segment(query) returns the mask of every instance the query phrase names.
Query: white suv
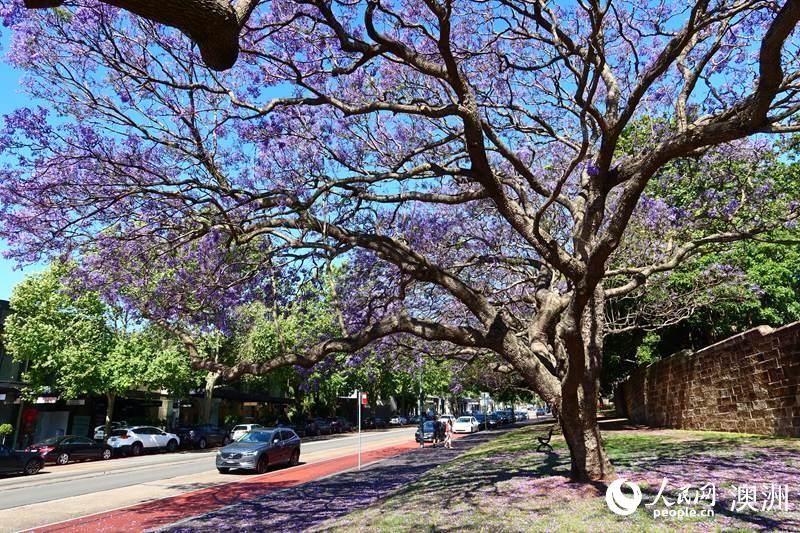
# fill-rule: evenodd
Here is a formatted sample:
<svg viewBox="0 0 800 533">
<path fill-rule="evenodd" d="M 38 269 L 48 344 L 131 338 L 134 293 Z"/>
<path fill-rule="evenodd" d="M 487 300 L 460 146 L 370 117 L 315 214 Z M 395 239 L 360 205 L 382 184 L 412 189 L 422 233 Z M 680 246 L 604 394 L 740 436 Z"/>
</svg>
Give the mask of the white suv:
<svg viewBox="0 0 800 533">
<path fill-rule="evenodd" d="M 102 441 L 105 440 L 105 425 L 95 426 L 94 433 L 94 440 Z M 127 422 L 123 421 L 115 422 L 117 421 L 111 421 L 111 431 L 128 427 Z"/>
<path fill-rule="evenodd" d="M 457 418 L 453 415 L 449 414 L 443 414 L 438 416 L 439 421 L 443 423 L 449 421 L 452 426 L 455 422 Z"/>
<path fill-rule="evenodd" d="M 253 430 L 263 428 L 263 426 L 259 424 L 241 424 L 233 427 L 231 431 L 231 441 L 236 441 L 245 434 Z"/>
<path fill-rule="evenodd" d="M 114 430 L 106 443 L 117 452 L 126 453 L 136 456 L 140 455 L 144 450 L 155 450 L 164 449 L 169 452 L 175 451 L 178 447 L 180 443 L 180 438 L 176 435 L 172 433 L 168 433 L 158 428 L 150 426 L 140 426 L 131 428 Z"/>
</svg>

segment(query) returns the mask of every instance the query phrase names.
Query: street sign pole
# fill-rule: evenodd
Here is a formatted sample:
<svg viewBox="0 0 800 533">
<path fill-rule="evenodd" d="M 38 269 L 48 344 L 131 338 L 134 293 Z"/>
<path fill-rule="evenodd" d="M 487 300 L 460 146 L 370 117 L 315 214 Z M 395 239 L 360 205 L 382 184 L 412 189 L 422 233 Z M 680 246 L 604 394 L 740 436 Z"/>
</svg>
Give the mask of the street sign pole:
<svg viewBox="0 0 800 533">
<path fill-rule="evenodd" d="M 358 406 L 358 416 L 357 414 L 358 422 L 358 470 L 362 469 L 361 468 L 361 452 L 362 448 L 361 433 L 361 408 L 362 406 L 361 391 L 357 390 L 356 398 Z"/>
</svg>

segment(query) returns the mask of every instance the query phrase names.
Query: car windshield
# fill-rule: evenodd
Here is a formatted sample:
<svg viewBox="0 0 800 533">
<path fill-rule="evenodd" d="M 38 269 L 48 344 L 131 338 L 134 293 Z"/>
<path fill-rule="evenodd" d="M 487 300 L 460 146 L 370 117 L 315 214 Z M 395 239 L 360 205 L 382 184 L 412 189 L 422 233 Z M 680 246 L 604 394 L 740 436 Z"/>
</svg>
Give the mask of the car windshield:
<svg viewBox="0 0 800 533">
<path fill-rule="evenodd" d="M 433 431 L 434 429 L 434 422 L 432 421 L 426 421 L 423 426 L 423 430 L 426 431 Z"/>
<path fill-rule="evenodd" d="M 242 443 L 265 443 L 270 441 L 272 434 L 271 432 L 263 431 L 251 431 L 246 433 L 236 441 Z"/>
<path fill-rule="evenodd" d="M 461 417 L 457 419 L 457 422 L 468 423 L 470 422 L 470 417 Z"/>
<path fill-rule="evenodd" d="M 239 426 L 235 426 L 233 429 L 233 431 L 240 431 L 247 430 L 247 426 L 241 425 Z"/>
</svg>

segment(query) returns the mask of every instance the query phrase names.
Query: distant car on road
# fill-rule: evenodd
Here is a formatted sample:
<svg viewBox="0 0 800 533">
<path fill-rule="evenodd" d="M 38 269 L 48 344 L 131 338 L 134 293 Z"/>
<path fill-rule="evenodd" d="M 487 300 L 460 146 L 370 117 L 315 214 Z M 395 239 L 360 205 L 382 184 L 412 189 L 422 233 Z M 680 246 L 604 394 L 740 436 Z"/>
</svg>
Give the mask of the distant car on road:
<svg viewBox="0 0 800 533">
<path fill-rule="evenodd" d="M 33 475 L 39 472 L 44 466 L 44 460 L 39 453 L 30 451 L 19 451 L 6 446 L 0 445 L 0 473 L 6 474 L 21 473 L 28 475 Z"/>
<path fill-rule="evenodd" d="M 457 419 L 453 425 L 453 431 L 456 433 L 473 433 L 479 431 L 480 427 L 478 422 L 476 418 L 472 416 L 462 416 Z"/>
<path fill-rule="evenodd" d="M 228 444 L 230 441 L 230 437 L 224 429 L 218 426 L 210 424 L 202 424 L 198 425 L 178 427 L 175 432 L 178 436 L 182 445 L 201 449 L 205 449 L 209 446 L 219 446 Z"/>
<path fill-rule="evenodd" d="M 325 435 L 331 434 L 334 432 L 332 423 L 330 419 L 320 417 L 316 417 L 314 421 L 318 429 L 318 434 L 327 434 Z"/>
<path fill-rule="evenodd" d="M 241 424 L 235 426 L 231 429 L 230 438 L 231 441 L 235 441 L 237 440 L 246 433 L 253 430 L 263 428 L 264 426 L 257 424 Z"/>
<path fill-rule="evenodd" d="M 408 423 L 408 419 L 406 417 L 399 415 L 395 415 L 390 418 L 388 422 L 389 425 L 398 426 L 402 426 Z"/>
<path fill-rule="evenodd" d="M 114 430 L 109 438 L 107 442 L 108 446 L 117 453 L 128 454 L 135 456 L 141 455 L 146 450 L 165 450 L 169 452 L 176 451 L 181 441 L 179 436 L 175 434 L 166 432 L 158 428 L 150 426 L 138 426 L 131 428 Z"/>
<path fill-rule="evenodd" d="M 297 427 L 298 431 L 295 432 L 301 436 L 319 436 L 321 432 L 314 419 L 306 419 L 298 422 Z"/>
<path fill-rule="evenodd" d="M 113 455 L 112 448 L 108 445 L 100 443 L 86 437 L 68 435 L 66 436 L 53 437 L 27 447 L 26 451 L 38 453 L 44 461 L 64 465 L 73 460 L 104 459 L 110 459 Z"/>
<path fill-rule="evenodd" d="M 546 414 L 545 409 L 541 407 L 540 407 L 536 409 L 536 416 L 538 417 L 547 415 Z"/>
<path fill-rule="evenodd" d="M 333 432 L 338 433 L 345 432 L 349 432 L 353 430 L 353 424 L 349 420 L 344 417 L 335 417 L 330 419 L 331 423 Z"/>
<path fill-rule="evenodd" d="M 278 464 L 287 464 L 293 466 L 299 463 L 300 455 L 300 439 L 294 431 L 284 428 L 265 428 L 248 432 L 237 441 L 226 446 L 218 451 L 216 457 L 216 468 L 221 473 L 227 473 L 231 470 L 238 469 L 253 470 L 260 474 L 265 473 L 270 466 Z"/>
<path fill-rule="evenodd" d="M 387 422 L 384 418 L 378 417 L 368 417 L 362 421 L 363 428 L 372 429 L 385 429 L 387 426 Z"/>
<path fill-rule="evenodd" d="M 528 412 L 526 411 L 516 411 L 515 414 L 516 420 L 521 421 L 523 421 L 528 420 Z"/>
<path fill-rule="evenodd" d="M 452 424 L 454 424 L 456 417 L 452 415 L 448 414 L 443 414 L 438 417 L 440 422 L 444 423 L 448 421 Z"/>
<path fill-rule="evenodd" d="M 106 437 L 105 432 L 105 425 L 95 426 L 93 437 L 95 439 L 93 440 L 104 441 Z M 112 420 L 110 429 L 112 430 L 124 428 L 128 427 L 127 422 L 123 421 L 116 422 Z"/>
</svg>

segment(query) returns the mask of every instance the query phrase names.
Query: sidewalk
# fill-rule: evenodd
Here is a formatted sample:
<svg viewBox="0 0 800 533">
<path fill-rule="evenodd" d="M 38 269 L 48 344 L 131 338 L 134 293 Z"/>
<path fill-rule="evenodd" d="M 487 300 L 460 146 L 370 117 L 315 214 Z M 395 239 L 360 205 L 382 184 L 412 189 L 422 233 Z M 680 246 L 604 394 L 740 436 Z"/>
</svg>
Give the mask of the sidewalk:
<svg viewBox="0 0 800 533">
<path fill-rule="evenodd" d="M 352 470 L 290 488 L 286 488 L 176 523 L 160 529 L 174 533 L 194 531 L 303 531 L 314 527 L 326 521 L 369 506 L 385 496 L 418 479 L 426 472 L 457 457 L 466 451 L 507 431 L 506 429 L 469 435 L 455 440 L 453 449 L 433 448 L 427 446 L 423 449 L 416 447 L 403 453 L 369 465 L 360 471 Z"/>
</svg>

